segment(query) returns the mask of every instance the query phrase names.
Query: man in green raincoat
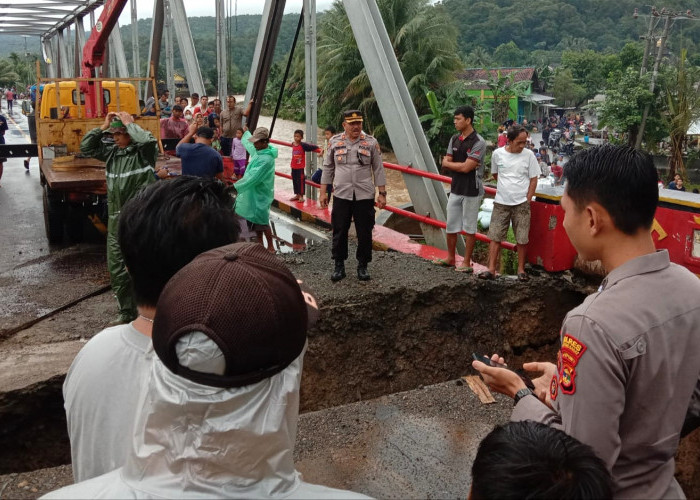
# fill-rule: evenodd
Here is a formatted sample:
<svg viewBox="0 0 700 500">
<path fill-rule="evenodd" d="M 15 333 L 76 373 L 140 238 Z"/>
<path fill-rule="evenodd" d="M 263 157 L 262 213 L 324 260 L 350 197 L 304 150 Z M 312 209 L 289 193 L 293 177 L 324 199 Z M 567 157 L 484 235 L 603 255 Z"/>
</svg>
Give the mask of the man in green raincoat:
<svg viewBox="0 0 700 500">
<path fill-rule="evenodd" d="M 234 184 L 237 193 L 235 213 L 247 220 L 249 229 L 255 231 L 259 242 L 263 245 L 263 233 L 267 241 L 268 250 L 274 253 L 272 235 L 269 224 L 270 207 L 274 197 L 275 160 L 278 155 L 277 149 L 269 144 L 269 130 L 263 127 L 258 127 L 252 135 L 247 129 L 241 139 L 243 144 L 250 156 L 250 160 L 243 177 Z"/>
<path fill-rule="evenodd" d="M 110 112 L 101 126 L 88 132 L 81 142 L 81 153 L 106 162 L 106 177 L 108 205 L 107 261 L 111 284 L 118 302 L 120 321 L 125 323 L 134 320 L 137 316 L 137 310 L 132 294 L 130 278 L 126 269 L 117 239 L 118 219 L 122 206 L 142 188 L 156 181 L 155 168 L 158 151 L 157 139 L 149 132 L 136 125 L 131 115 L 125 112 Z M 103 143 L 103 134 L 112 134 L 115 143 Z"/>
</svg>

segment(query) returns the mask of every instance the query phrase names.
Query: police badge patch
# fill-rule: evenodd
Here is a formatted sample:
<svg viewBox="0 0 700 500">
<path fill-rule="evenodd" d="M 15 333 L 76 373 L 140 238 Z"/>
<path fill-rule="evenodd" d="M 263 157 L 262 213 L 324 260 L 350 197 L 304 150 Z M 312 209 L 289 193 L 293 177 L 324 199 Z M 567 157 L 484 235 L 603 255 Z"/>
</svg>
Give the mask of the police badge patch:
<svg viewBox="0 0 700 500">
<path fill-rule="evenodd" d="M 561 387 L 562 393 L 571 395 L 575 393 L 576 387 L 575 388 L 576 368 L 578 362 L 586 350 L 586 345 L 568 333 L 563 336 L 561 349 L 558 358 L 558 366 L 559 384 Z"/>
</svg>

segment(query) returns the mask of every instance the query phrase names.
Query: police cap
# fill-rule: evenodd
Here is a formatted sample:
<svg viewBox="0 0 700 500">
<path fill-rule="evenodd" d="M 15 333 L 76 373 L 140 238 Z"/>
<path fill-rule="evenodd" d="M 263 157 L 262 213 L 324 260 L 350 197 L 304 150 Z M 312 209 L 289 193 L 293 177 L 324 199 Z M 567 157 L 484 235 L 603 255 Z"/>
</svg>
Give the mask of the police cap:
<svg viewBox="0 0 700 500">
<path fill-rule="evenodd" d="M 361 122 L 363 121 L 363 116 L 361 111 L 357 110 L 346 110 L 348 111 L 344 111 L 344 120 L 346 123 Z"/>
</svg>

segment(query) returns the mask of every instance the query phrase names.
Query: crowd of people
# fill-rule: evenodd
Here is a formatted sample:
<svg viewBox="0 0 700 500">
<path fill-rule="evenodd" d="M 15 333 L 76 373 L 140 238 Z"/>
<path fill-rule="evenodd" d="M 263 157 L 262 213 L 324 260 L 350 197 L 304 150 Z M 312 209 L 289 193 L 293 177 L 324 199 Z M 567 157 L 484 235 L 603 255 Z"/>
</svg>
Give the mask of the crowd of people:
<svg viewBox="0 0 700 500">
<path fill-rule="evenodd" d="M 212 132 L 202 130 L 202 135 L 211 136 L 210 146 L 226 158 L 230 158 L 234 168 L 226 174 L 224 180 L 231 182 L 242 177 L 245 171 L 246 152 L 241 141 L 243 133 L 243 119 L 248 116 L 254 100 L 250 101 L 246 108 L 237 105 L 235 96 L 229 95 L 226 99 L 226 109 L 222 109 L 222 101 L 217 98 L 210 101 L 207 95 L 200 96 L 196 93 L 191 94 L 191 98 L 176 96 L 172 107 L 168 106 L 169 93 L 167 89 L 162 91 L 159 97 L 159 109 L 162 117 L 160 126 L 161 138 L 166 139 L 183 139 L 189 134 L 190 128 L 196 125 L 196 129 L 207 128 Z M 151 99 L 143 108 L 143 115 L 156 115 L 155 99 Z M 200 134 L 190 134 L 189 141 Z"/>
</svg>

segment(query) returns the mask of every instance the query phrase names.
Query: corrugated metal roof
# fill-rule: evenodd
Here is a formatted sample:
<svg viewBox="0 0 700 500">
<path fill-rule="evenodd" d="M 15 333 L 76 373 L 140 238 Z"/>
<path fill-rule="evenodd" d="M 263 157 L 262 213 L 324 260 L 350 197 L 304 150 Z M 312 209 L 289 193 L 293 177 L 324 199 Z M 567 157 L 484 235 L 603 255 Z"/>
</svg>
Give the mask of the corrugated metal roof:
<svg viewBox="0 0 700 500">
<path fill-rule="evenodd" d="M 479 80 L 487 80 L 491 77 L 496 77 L 499 72 L 503 76 L 513 74 L 514 82 L 527 81 L 532 81 L 536 80 L 536 68 L 532 67 L 523 67 L 519 68 L 473 68 L 467 69 L 457 74 L 457 79 L 473 82 L 467 87 L 475 90 L 488 89 L 488 86 L 479 82 Z"/>
</svg>

